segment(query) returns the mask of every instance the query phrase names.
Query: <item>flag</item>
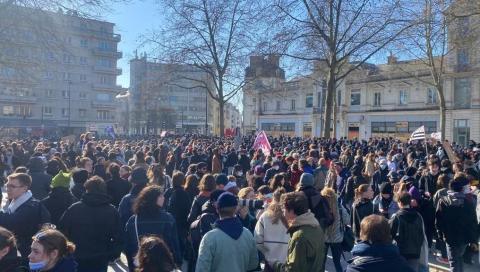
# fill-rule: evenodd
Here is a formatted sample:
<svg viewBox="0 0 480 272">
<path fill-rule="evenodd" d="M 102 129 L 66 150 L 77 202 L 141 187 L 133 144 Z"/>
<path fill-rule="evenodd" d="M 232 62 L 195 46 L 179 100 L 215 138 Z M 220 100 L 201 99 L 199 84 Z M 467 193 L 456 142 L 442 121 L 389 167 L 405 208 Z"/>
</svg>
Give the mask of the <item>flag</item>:
<svg viewBox="0 0 480 272">
<path fill-rule="evenodd" d="M 409 142 L 416 140 L 424 140 L 426 138 L 425 131 L 425 127 L 423 126 L 421 126 L 412 133 L 410 137 Z"/>
<path fill-rule="evenodd" d="M 112 137 L 112 138 L 114 141 L 116 137 L 115 132 L 113 126 L 107 126 L 105 129 L 105 131 L 108 135 Z"/>
<path fill-rule="evenodd" d="M 262 149 L 262 151 L 265 155 L 269 155 L 270 153 L 271 147 L 266 134 L 263 130 L 258 133 L 254 143 L 253 146 L 253 147 L 255 150 Z"/>
<path fill-rule="evenodd" d="M 431 133 L 430 137 L 436 140 L 441 141 L 441 136 L 442 136 L 441 132 L 434 132 L 436 133 Z"/>
<path fill-rule="evenodd" d="M 167 131 L 162 131 L 160 135 L 162 137 L 166 137 L 167 133 Z"/>
</svg>

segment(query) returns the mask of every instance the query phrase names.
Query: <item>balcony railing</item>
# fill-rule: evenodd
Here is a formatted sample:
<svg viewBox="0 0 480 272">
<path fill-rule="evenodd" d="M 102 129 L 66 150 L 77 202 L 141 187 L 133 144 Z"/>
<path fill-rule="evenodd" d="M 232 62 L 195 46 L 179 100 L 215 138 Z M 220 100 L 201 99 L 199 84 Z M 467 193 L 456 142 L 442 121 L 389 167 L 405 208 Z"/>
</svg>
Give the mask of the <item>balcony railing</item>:
<svg viewBox="0 0 480 272">
<path fill-rule="evenodd" d="M 37 101 L 37 97 L 29 96 L 18 96 L 10 95 L 0 94 L 0 101 L 4 102 L 8 102 L 27 103 L 36 103 Z"/>
<path fill-rule="evenodd" d="M 108 50 L 96 48 L 94 49 L 92 49 L 92 53 L 95 55 L 110 57 L 115 58 L 122 58 L 123 54 L 124 53 L 120 52 Z"/>
<path fill-rule="evenodd" d="M 122 69 L 120 68 L 103 67 L 99 66 L 94 66 L 94 68 L 93 68 L 95 72 L 108 73 L 108 74 L 121 75 L 122 73 Z"/>
<path fill-rule="evenodd" d="M 94 101 L 96 100 L 92 101 L 92 107 L 99 108 L 114 108 L 118 106 L 119 104 L 113 101 Z"/>
</svg>

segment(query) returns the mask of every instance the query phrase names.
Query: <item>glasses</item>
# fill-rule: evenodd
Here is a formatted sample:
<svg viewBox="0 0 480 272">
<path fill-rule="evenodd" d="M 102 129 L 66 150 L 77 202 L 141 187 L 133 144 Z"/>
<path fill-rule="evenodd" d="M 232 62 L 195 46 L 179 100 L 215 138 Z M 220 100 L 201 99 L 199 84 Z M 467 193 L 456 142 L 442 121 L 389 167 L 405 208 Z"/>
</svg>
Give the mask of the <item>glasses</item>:
<svg viewBox="0 0 480 272">
<path fill-rule="evenodd" d="M 25 187 L 24 185 L 16 185 L 8 183 L 6 185 L 7 189 L 15 189 Z"/>
</svg>

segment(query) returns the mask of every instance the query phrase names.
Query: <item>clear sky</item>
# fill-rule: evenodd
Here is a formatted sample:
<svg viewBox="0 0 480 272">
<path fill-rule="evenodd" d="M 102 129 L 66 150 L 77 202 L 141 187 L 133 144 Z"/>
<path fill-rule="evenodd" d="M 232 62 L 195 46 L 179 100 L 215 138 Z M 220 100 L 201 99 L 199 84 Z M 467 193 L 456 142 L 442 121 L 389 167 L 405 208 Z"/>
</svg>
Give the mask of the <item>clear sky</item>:
<svg viewBox="0 0 480 272">
<path fill-rule="evenodd" d="M 136 0 L 116 3 L 110 7 L 110 11 L 106 13 L 102 16 L 102 19 L 116 24 L 115 32 L 121 35 L 121 41 L 119 44 L 119 50 L 123 52 L 123 57 L 118 62 L 118 66 L 123 70 L 122 75 L 117 78 L 117 84 L 118 84 L 124 87 L 129 87 L 129 60 L 134 57 L 134 52 L 138 47 L 141 41 L 140 36 L 155 28 L 161 24 L 161 14 L 156 0 L 143 0 L 141 1 Z M 144 51 L 139 50 L 139 54 Z"/>
</svg>

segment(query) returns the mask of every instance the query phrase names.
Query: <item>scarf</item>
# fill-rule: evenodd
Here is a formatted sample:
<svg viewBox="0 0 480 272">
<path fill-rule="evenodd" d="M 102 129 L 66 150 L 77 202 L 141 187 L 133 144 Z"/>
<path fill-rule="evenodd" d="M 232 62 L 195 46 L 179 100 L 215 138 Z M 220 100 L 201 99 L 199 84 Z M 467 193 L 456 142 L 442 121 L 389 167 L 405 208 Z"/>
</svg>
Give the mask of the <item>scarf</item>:
<svg viewBox="0 0 480 272">
<path fill-rule="evenodd" d="M 29 190 L 16 199 L 11 201 L 10 202 L 7 206 L 4 207 L 4 211 L 9 214 L 13 214 L 20 206 L 26 202 L 31 198 L 32 198 L 32 194 L 30 190 Z"/>
</svg>

